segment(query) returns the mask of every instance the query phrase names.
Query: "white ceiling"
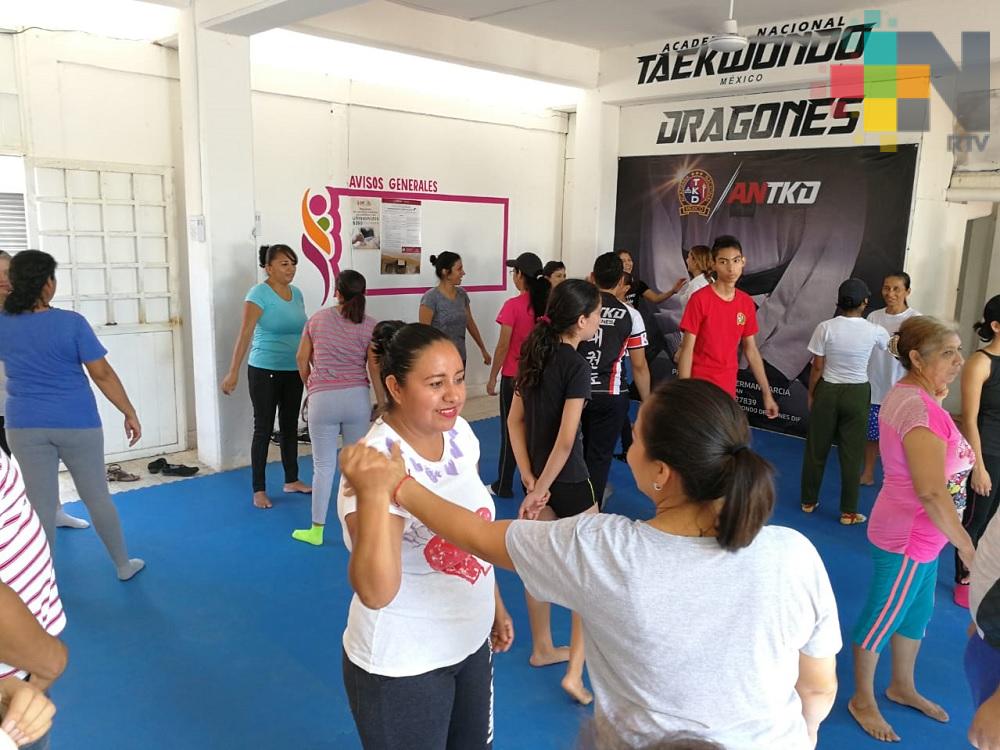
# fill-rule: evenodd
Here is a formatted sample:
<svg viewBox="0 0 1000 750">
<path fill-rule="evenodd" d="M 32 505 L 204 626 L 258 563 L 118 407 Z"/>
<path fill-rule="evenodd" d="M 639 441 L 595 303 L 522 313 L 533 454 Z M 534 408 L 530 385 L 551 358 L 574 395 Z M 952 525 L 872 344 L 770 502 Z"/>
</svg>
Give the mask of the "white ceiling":
<svg viewBox="0 0 1000 750">
<path fill-rule="evenodd" d="M 540 37 L 598 49 L 612 48 L 647 41 L 715 33 L 728 16 L 729 0 L 390 0 L 395 3 L 415 9 L 470 21 L 476 21 Z M 792 19 L 847 13 L 864 6 L 862 0 L 798 0 L 794 3 L 784 0 L 735 0 L 735 15 L 741 28 Z"/>
</svg>

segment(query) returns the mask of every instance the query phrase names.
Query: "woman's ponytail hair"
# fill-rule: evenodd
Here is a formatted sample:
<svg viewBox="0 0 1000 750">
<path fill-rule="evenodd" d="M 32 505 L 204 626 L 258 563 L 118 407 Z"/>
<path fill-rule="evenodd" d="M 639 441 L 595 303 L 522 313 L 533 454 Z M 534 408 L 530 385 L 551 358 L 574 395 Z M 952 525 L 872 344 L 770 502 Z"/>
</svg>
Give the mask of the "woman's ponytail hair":
<svg viewBox="0 0 1000 750">
<path fill-rule="evenodd" d="M 529 294 L 529 302 L 534 315 L 537 318 L 545 314 L 547 307 L 549 295 L 552 289 L 551 283 L 540 271 L 537 276 L 532 277 L 522 274 Z"/>
<path fill-rule="evenodd" d="M 775 504 L 774 471 L 770 463 L 750 448 L 750 430 L 745 414 L 732 398 L 721 389 L 707 381 L 686 379 L 671 381 L 656 388 L 643 406 L 642 437 L 647 455 L 662 462 L 679 474 L 685 495 L 693 502 L 705 503 L 723 499 L 716 532 L 719 545 L 727 551 L 735 551 L 750 545 L 771 515 Z"/>
<path fill-rule="evenodd" d="M 9 280 L 12 288 L 4 303 L 4 310 L 9 314 L 15 315 L 33 310 L 41 298 L 43 288 L 47 282 L 55 277 L 57 262 L 50 254 L 37 250 L 25 250 L 16 254 L 11 261 L 9 271 Z"/>
<path fill-rule="evenodd" d="M 976 323 L 973 327 L 980 340 L 987 343 L 991 342 L 997 334 L 993 331 L 992 323 L 1000 323 L 1000 295 L 995 295 L 985 305 L 982 321 Z"/>
<path fill-rule="evenodd" d="M 558 348 L 561 335 L 572 329 L 581 316 L 586 316 L 598 309 L 601 303 L 600 293 L 592 283 L 578 279 L 568 279 L 556 287 L 551 293 L 545 315 L 541 316 L 521 347 L 518 376 L 515 381 L 515 391 L 522 394 L 535 388 L 540 384 L 543 372 Z"/>
<path fill-rule="evenodd" d="M 280 255 L 286 255 L 295 266 L 298 262 L 297 255 L 291 247 L 285 244 L 275 244 L 271 245 L 263 245 L 259 248 L 258 255 L 259 267 L 264 268 L 269 265 Z"/>
<path fill-rule="evenodd" d="M 371 348 L 379 367 L 379 376 L 387 395 L 387 405 L 390 410 L 395 405 L 392 396 L 385 383 L 389 375 L 394 376 L 399 383 L 403 383 L 422 351 L 436 341 L 446 341 L 453 344 L 446 334 L 432 326 L 419 323 L 406 323 L 400 320 L 380 321 L 373 329 Z"/>
<path fill-rule="evenodd" d="M 340 306 L 340 314 L 354 324 L 360 324 L 364 318 L 366 302 L 365 294 L 366 288 L 366 279 L 360 272 L 348 269 L 339 274 L 336 284 L 336 291 L 341 294 L 343 301 Z"/>
</svg>

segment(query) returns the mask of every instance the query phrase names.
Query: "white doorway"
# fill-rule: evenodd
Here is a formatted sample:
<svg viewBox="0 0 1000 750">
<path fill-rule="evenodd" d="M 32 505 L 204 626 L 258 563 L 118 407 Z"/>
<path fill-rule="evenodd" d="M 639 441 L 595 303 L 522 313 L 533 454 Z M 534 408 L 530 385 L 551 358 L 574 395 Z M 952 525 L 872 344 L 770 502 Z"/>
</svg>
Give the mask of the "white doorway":
<svg viewBox="0 0 1000 750">
<path fill-rule="evenodd" d="M 187 446 L 186 402 L 183 372 L 184 355 L 180 327 L 172 169 L 130 165 L 41 160 L 28 160 L 26 174 L 27 231 L 29 244 L 53 255 L 59 264 L 56 304 L 83 314 L 94 328 L 135 407 L 143 427 L 143 437 L 134 448 L 127 447 L 120 414 L 105 399 L 97 398 L 104 428 L 106 459 L 113 461 L 185 450 Z"/>
</svg>

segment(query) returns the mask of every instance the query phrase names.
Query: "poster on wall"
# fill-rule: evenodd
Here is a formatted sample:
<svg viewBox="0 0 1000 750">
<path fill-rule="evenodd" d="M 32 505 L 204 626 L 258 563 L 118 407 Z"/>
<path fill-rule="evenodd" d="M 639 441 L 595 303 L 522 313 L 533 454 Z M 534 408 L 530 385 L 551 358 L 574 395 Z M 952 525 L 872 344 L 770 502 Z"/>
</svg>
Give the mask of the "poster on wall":
<svg viewBox="0 0 1000 750">
<path fill-rule="evenodd" d="M 380 221 L 381 199 L 369 197 L 352 197 L 350 202 L 351 218 L 351 247 L 356 250 L 380 250 Z"/>
<path fill-rule="evenodd" d="M 380 271 L 382 275 L 405 274 L 419 274 L 421 264 L 421 201 L 408 199 L 387 199 L 382 199 L 382 237 Z"/>
<path fill-rule="evenodd" d="M 816 325 L 835 314 L 837 287 L 852 275 L 864 279 L 873 293 L 869 309 L 885 306 L 879 294 L 884 276 L 903 267 L 916 162 L 916 146 L 902 145 L 894 152 L 883 152 L 877 147 L 862 147 L 634 157 L 619 160 L 615 247 L 631 250 L 636 262 L 635 274 L 654 288 L 669 289 L 677 278 L 687 275 L 686 253 L 693 245 L 711 245 L 716 235 L 735 235 L 741 242 L 746 262 L 738 287 L 752 296 L 756 304 L 759 329 L 756 339 L 781 416 L 774 421 L 764 418 L 758 385 L 741 359 L 737 398 L 755 426 L 798 435 L 805 435 L 810 355 L 806 346 Z M 653 378 L 658 379 L 677 377 L 673 357 L 680 345 L 680 302 L 675 298 L 643 310 L 650 331 Z M 914 279 L 914 284 L 933 284 L 933 279 Z"/>
</svg>

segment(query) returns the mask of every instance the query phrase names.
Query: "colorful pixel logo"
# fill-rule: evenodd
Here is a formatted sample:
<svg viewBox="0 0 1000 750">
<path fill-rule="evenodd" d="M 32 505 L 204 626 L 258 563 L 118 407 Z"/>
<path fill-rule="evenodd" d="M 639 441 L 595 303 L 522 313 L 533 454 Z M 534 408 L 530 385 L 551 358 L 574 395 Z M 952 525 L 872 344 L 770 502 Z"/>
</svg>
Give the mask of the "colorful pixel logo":
<svg viewBox="0 0 1000 750">
<path fill-rule="evenodd" d="M 947 105 L 964 133 L 989 133 L 990 52 L 989 32 L 962 32 L 960 66 L 956 64 L 933 33 L 883 30 L 881 11 L 865 11 L 864 22 L 871 27 L 864 48 L 863 64 L 834 64 L 830 66 L 830 96 L 837 98 L 863 98 L 863 128 L 865 132 L 883 134 L 883 145 L 894 145 L 896 132 L 923 132 L 929 130 L 929 99 L 932 85 Z M 896 27 L 896 19 L 889 18 L 885 26 Z"/>
</svg>

